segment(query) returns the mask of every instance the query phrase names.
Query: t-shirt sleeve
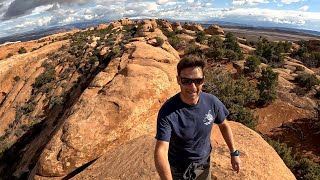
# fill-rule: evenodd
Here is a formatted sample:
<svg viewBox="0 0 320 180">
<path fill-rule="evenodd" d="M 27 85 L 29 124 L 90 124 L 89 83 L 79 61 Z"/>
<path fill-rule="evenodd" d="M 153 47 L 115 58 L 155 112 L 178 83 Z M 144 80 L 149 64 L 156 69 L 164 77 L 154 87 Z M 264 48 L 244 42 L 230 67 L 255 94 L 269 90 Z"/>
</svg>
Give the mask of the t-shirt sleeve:
<svg viewBox="0 0 320 180">
<path fill-rule="evenodd" d="M 163 114 L 162 112 L 161 114 L 161 110 L 158 115 L 157 122 L 157 128 L 156 137 L 154 137 L 158 140 L 165 141 L 169 142 L 171 137 L 171 128 L 170 124 L 168 120 Z"/>
<path fill-rule="evenodd" d="M 229 112 L 223 103 L 222 103 L 217 97 L 216 100 L 214 104 L 214 108 L 215 116 L 216 117 L 214 123 L 219 124 L 223 122 L 229 114 Z"/>
</svg>

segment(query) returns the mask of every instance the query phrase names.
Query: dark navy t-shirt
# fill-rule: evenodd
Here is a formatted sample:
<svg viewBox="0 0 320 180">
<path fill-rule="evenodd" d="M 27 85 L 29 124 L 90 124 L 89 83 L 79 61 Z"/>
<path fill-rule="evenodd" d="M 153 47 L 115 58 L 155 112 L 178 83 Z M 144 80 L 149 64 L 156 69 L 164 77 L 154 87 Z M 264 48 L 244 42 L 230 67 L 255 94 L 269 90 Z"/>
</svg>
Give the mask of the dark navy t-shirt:
<svg viewBox="0 0 320 180">
<path fill-rule="evenodd" d="M 215 96 L 207 93 L 201 92 L 199 96 L 199 100 L 197 104 L 193 106 L 187 104 L 182 101 L 179 93 L 169 99 L 161 108 L 158 115 L 157 124 L 157 130 L 156 139 L 169 142 L 169 150 L 168 155 L 170 166 L 186 166 L 192 162 L 197 162 L 208 156 L 211 151 L 211 147 L 210 138 L 212 126 L 215 123 L 220 125 L 229 113 L 229 112 L 221 101 Z"/>
</svg>

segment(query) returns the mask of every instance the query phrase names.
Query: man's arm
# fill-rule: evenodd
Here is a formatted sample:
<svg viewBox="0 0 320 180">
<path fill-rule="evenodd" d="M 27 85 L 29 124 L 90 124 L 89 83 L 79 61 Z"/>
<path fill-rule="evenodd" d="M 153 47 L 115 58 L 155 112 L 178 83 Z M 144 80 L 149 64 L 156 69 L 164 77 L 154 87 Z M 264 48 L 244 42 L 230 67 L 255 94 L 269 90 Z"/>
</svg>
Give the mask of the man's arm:
<svg viewBox="0 0 320 180">
<path fill-rule="evenodd" d="M 229 125 L 227 120 L 226 119 L 220 124 L 218 124 L 219 128 L 224 139 L 230 151 L 230 152 L 234 152 L 236 149 L 234 143 L 232 131 Z M 239 173 L 240 167 L 240 161 L 241 163 L 239 156 L 231 156 L 231 162 L 233 170 L 237 171 L 237 173 Z"/>
<path fill-rule="evenodd" d="M 172 176 L 168 159 L 168 156 L 169 142 L 158 140 L 157 140 L 155 148 L 154 157 L 155 165 L 161 180 L 172 180 Z"/>
</svg>

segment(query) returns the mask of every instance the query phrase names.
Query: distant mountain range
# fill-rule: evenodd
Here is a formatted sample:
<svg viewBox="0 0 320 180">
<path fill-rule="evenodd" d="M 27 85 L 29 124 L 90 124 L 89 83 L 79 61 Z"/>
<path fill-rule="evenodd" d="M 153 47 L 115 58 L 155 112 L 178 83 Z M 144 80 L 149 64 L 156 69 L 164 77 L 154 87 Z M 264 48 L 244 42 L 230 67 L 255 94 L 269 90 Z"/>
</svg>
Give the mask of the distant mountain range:
<svg viewBox="0 0 320 180">
<path fill-rule="evenodd" d="M 70 31 L 70 30 L 75 29 L 84 29 L 89 27 L 93 27 L 103 23 L 108 23 L 108 22 L 101 20 L 95 20 L 91 21 L 77 23 L 69 24 L 61 26 L 58 26 L 30 31 L 24 33 L 11 35 L 6 37 L 0 38 L 0 44 L 2 44 L 6 42 L 25 41 L 33 40 L 37 39 L 53 34 Z M 205 28 L 213 24 L 217 24 L 223 28 L 224 27 L 246 29 L 269 31 L 274 31 L 285 32 L 296 33 L 300 35 L 306 35 L 313 36 L 316 38 L 320 38 L 320 32 L 316 31 L 300 29 L 289 28 L 281 27 L 271 27 L 253 26 L 244 24 L 228 22 L 220 21 L 204 21 L 200 22 L 196 22 L 199 23 Z M 172 21 L 177 21 L 175 20 L 169 20 Z"/>
</svg>

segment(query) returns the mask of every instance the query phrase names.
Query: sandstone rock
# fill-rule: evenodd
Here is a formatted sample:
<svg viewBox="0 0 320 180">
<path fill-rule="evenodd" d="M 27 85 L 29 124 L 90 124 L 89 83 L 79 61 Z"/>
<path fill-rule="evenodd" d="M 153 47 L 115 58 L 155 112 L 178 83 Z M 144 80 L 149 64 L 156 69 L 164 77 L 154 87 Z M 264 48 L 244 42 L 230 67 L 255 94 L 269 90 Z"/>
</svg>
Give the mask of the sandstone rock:
<svg viewBox="0 0 320 180">
<path fill-rule="evenodd" d="M 151 21 L 147 20 L 143 20 L 140 22 L 136 24 L 138 24 L 137 31 L 140 32 L 150 32 L 150 30 L 156 28 L 152 25 Z"/>
<path fill-rule="evenodd" d="M 183 29 L 183 28 L 180 23 L 181 22 L 173 22 L 172 25 L 171 24 L 173 30 L 176 31 L 182 31 Z"/>
<path fill-rule="evenodd" d="M 173 30 L 170 22 L 165 20 L 159 20 L 157 21 L 158 25 L 159 25 L 163 28 L 170 32 L 174 31 Z"/>
<path fill-rule="evenodd" d="M 183 28 L 187 30 L 196 31 L 204 31 L 204 30 L 200 24 L 196 23 L 191 24 L 191 23 L 186 22 L 185 24 L 184 22 Z"/>
<path fill-rule="evenodd" d="M 121 22 L 117 21 L 115 22 L 111 22 L 109 25 L 113 28 L 120 28 L 118 27 L 122 26 Z"/>
<path fill-rule="evenodd" d="M 217 25 L 212 25 L 210 26 L 206 29 L 205 30 L 206 33 L 212 35 L 219 35 L 224 36 L 224 32 L 223 29 L 222 29 Z"/>
<path fill-rule="evenodd" d="M 115 69 L 110 71 L 110 76 L 106 76 L 104 71 L 94 79 L 92 85 L 83 92 L 78 103 L 71 108 L 71 113 L 67 118 L 63 126 L 59 131 L 52 139 L 40 157 L 39 163 L 38 174 L 42 176 L 63 176 L 78 168 L 84 164 L 100 156 L 103 151 L 115 145 L 117 141 L 124 142 L 143 134 L 135 131 L 139 125 L 145 120 L 149 120 L 150 117 L 155 118 L 158 109 L 160 104 L 167 95 L 177 91 L 177 85 L 175 81 L 175 67 L 179 59 L 168 52 L 158 47 L 154 47 L 141 42 L 133 42 L 128 47 L 127 51 L 131 52 L 128 60 L 125 66 L 119 72 L 115 73 Z M 115 74 L 113 78 L 111 74 Z M 148 130 L 153 128 L 145 128 Z M 144 124 L 148 127 L 150 125 Z"/>
<path fill-rule="evenodd" d="M 153 28 L 157 28 L 158 26 L 157 21 L 154 19 L 150 19 L 151 24 Z"/>
<path fill-rule="evenodd" d="M 98 30 L 105 29 L 109 27 L 109 24 L 101 24 L 97 26 L 96 29 Z"/>
<path fill-rule="evenodd" d="M 245 54 L 250 54 L 250 55 L 254 54 L 256 49 L 252 47 L 239 43 L 239 45 L 241 49 L 241 51 Z"/>
<path fill-rule="evenodd" d="M 121 25 L 127 25 L 134 24 L 134 23 L 131 19 L 125 18 L 124 18 L 120 20 Z"/>
<path fill-rule="evenodd" d="M 102 56 L 106 55 L 108 51 L 109 53 L 110 51 L 110 47 L 104 47 L 100 50 L 99 54 Z"/>
<path fill-rule="evenodd" d="M 212 179 L 286 179 L 290 180 L 296 178 L 285 165 L 281 159 L 270 145 L 263 140 L 257 133 L 238 123 L 230 122 L 236 140 L 236 144 L 241 154 L 242 166 L 239 174 L 237 174 L 231 170 L 229 151 L 221 135 L 217 126 L 213 127 L 212 140 L 213 151 L 211 154 Z M 160 179 L 155 168 L 153 158 L 153 153 L 155 144 L 154 133 L 153 134 L 141 136 L 111 150 L 96 161 L 85 170 L 73 178 L 76 179 L 86 179 L 90 178 L 97 179 L 126 179 L 129 177 L 135 179 Z M 263 155 L 267 152 L 268 156 Z M 156 120 L 150 123 L 156 123 Z"/>
</svg>

